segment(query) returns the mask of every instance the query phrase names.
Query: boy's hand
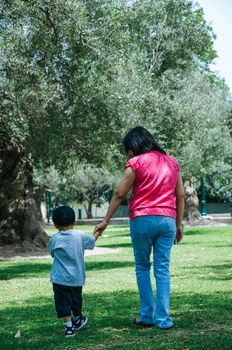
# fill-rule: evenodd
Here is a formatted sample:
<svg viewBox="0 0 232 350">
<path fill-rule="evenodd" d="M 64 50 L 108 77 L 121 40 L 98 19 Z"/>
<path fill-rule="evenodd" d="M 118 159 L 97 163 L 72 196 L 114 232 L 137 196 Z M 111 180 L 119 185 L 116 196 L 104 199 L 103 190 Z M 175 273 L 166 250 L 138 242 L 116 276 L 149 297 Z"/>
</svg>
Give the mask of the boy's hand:
<svg viewBox="0 0 232 350">
<path fill-rule="evenodd" d="M 101 236 L 100 232 L 98 230 L 95 234 L 94 232 L 93 235 L 95 239 L 96 241 L 100 235 Z"/>
</svg>

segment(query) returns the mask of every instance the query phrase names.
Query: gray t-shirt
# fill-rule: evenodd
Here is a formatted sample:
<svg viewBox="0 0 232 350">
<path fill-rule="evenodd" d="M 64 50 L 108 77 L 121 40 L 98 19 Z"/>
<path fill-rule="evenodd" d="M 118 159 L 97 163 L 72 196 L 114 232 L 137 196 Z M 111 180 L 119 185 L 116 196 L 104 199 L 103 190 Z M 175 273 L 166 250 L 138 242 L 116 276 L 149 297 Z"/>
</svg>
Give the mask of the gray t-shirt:
<svg viewBox="0 0 232 350">
<path fill-rule="evenodd" d="M 54 258 L 53 263 L 51 270 L 50 280 L 53 283 L 70 286 L 83 286 L 85 282 L 85 270 L 84 253 L 85 249 L 93 249 L 95 245 L 95 237 L 86 235 L 83 231 L 66 230 L 68 231 L 61 231 L 52 236 L 49 241 L 48 245 L 48 249 L 52 257 Z"/>
</svg>

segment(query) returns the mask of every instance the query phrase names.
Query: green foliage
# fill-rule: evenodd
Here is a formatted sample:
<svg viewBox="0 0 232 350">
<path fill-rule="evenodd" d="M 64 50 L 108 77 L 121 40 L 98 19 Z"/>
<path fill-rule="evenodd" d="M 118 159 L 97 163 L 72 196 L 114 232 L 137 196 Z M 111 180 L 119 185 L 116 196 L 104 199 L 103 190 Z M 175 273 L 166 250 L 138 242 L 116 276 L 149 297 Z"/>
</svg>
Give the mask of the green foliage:
<svg viewBox="0 0 232 350">
<path fill-rule="evenodd" d="M 42 191 L 49 189 L 52 191 L 55 198 L 56 205 L 61 204 L 70 204 L 74 202 L 84 202 L 87 214 L 90 218 L 92 215 L 92 204 L 101 205 L 116 185 L 118 183 L 120 175 L 117 173 L 113 173 L 103 166 L 99 167 L 73 161 L 61 174 L 53 165 L 45 171 L 37 168 L 34 172 L 34 184 Z"/>
<path fill-rule="evenodd" d="M 118 133 L 117 128 L 121 121 L 113 117 L 113 111 L 108 99 L 113 71 L 113 64 L 109 58 L 110 51 L 103 38 L 108 36 L 112 28 L 106 27 L 113 15 L 109 13 L 105 19 L 104 7 L 99 6 L 99 11 L 92 12 L 92 6 L 87 2 L 39 1 L 35 2 L 14 1 L 2 3 L 2 7 L 4 12 L 2 24 L 2 36 L 4 60 L 2 61 L 3 81 L 4 88 L 11 99 L 11 109 L 7 114 L 11 113 L 13 117 L 12 124 L 18 124 L 19 134 L 32 154 L 35 161 L 42 161 L 46 164 L 53 163 L 62 164 L 62 158 L 67 158 L 71 148 L 78 155 L 78 159 L 87 159 L 100 163 L 107 150 L 102 146 L 102 138 L 109 142 Z M 95 147 L 98 151 L 93 154 L 93 139 Z M 104 18 L 103 28 L 101 28 L 101 22 Z M 98 6 L 96 2 L 96 11 Z"/>
<path fill-rule="evenodd" d="M 98 205 L 102 204 L 102 197 L 104 193 L 113 188 L 118 181 L 118 177 L 107 169 L 106 167 L 97 167 L 92 165 L 84 164 L 80 164 L 75 162 L 65 171 L 64 176 L 62 183 L 62 187 L 61 196 L 66 197 L 66 201 L 73 201 L 78 199 L 81 201 L 86 201 L 89 205 L 94 203 Z"/>
<path fill-rule="evenodd" d="M 121 144 L 121 136 L 130 128 L 139 124 L 148 128 L 157 138 L 166 150 L 176 156 L 181 163 L 184 176 L 197 176 L 210 172 L 220 160 L 227 159 L 231 149 L 231 141 L 226 123 L 231 105 L 229 94 L 226 87 L 208 67 L 216 56 L 213 46 L 214 35 L 212 29 L 204 20 L 202 8 L 187 0 L 160 0 L 108 1 L 104 0 L 84 1 L 41 0 L 31 1 L 16 0 L 10 1 L 2 0 L 0 10 L 0 35 L 1 47 L 0 66 L 1 108 L 0 113 L 1 123 L 7 125 L 8 129 L 19 138 L 32 158 L 35 166 L 44 169 L 52 165 L 63 172 L 71 159 L 90 163 L 100 167 L 104 165 L 109 169 L 114 170 L 121 166 L 125 159 Z"/>
<path fill-rule="evenodd" d="M 228 158 L 232 151 L 232 143 L 228 128 L 226 124 L 226 118 L 231 107 L 231 103 L 228 99 L 227 91 L 211 86 L 207 78 L 201 73 L 194 69 L 184 76 L 179 83 L 179 87 L 168 100 L 165 104 L 168 108 L 165 120 L 162 125 L 169 129 L 169 136 L 172 132 L 172 139 L 167 140 L 171 152 L 177 156 L 183 168 L 183 173 L 187 178 L 189 175 L 200 176 L 211 172 L 216 163 L 222 163 L 224 159 L 228 161 Z"/>
<path fill-rule="evenodd" d="M 140 62 L 144 68 L 144 57 L 148 72 L 154 77 L 161 76 L 166 70 L 173 69 L 180 69 L 188 68 L 189 64 L 193 61 L 193 55 L 206 64 L 210 63 L 216 56 L 216 53 L 212 47 L 214 35 L 211 29 L 204 20 L 202 9 L 193 6 L 192 1 L 167 0 L 149 1 L 139 0 L 133 2 L 132 10 L 129 14 L 130 18 L 130 29 L 133 36 L 133 42 L 136 47 L 139 47 L 142 54 Z"/>
<path fill-rule="evenodd" d="M 211 174 L 206 177 L 207 189 L 207 195 L 208 199 L 213 200 L 228 202 L 231 197 L 232 193 L 232 184 L 231 180 L 232 176 L 232 167 L 231 160 L 228 160 L 228 163 L 224 163 L 222 162 L 217 164 L 216 163 L 214 168 L 212 169 Z"/>
<path fill-rule="evenodd" d="M 211 84 L 206 74 L 193 65 L 189 69 L 184 71 L 178 70 L 168 70 L 162 76 L 162 80 L 157 81 L 156 85 L 151 81 L 147 80 L 141 83 L 138 78 L 137 86 L 134 82 L 134 93 L 130 100 L 125 105 L 125 114 L 129 115 L 130 123 L 130 127 L 141 124 L 149 129 L 168 152 L 177 157 L 181 165 L 184 177 L 198 176 L 199 177 L 203 174 L 210 173 L 217 163 L 229 162 L 228 161 L 232 152 L 232 142 L 227 122 L 231 105 L 231 101 L 229 97 L 227 89 Z"/>
<path fill-rule="evenodd" d="M 44 170 L 45 169 L 38 168 L 40 169 L 34 168 L 33 173 L 34 187 L 39 189 L 41 191 L 49 190 L 53 192 L 54 193 L 58 193 L 60 190 L 60 186 L 62 182 L 62 177 L 59 171 L 53 166 L 52 166 Z"/>
</svg>

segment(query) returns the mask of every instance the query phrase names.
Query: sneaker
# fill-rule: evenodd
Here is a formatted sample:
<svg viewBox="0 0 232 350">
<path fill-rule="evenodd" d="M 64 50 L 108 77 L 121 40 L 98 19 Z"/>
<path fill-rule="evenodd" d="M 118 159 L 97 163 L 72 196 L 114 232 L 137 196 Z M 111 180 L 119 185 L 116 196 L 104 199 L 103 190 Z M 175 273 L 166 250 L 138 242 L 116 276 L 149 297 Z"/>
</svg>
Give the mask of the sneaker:
<svg viewBox="0 0 232 350">
<path fill-rule="evenodd" d="M 72 322 L 73 324 L 74 330 L 79 330 L 85 326 L 88 321 L 88 318 L 85 316 L 79 316 L 79 317 L 75 322 L 72 318 Z"/>
<path fill-rule="evenodd" d="M 142 321 L 140 316 L 136 317 L 134 320 L 134 324 L 138 326 L 145 327 L 152 327 L 154 326 L 153 322 L 152 324 L 145 323 Z"/>
<path fill-rule="evenodd" d="M 69 327 L 65 326 L 65 338 L 70 338 L 75 336 L 74 329 L 73 325 L 72 327 Z"/>
</svg>

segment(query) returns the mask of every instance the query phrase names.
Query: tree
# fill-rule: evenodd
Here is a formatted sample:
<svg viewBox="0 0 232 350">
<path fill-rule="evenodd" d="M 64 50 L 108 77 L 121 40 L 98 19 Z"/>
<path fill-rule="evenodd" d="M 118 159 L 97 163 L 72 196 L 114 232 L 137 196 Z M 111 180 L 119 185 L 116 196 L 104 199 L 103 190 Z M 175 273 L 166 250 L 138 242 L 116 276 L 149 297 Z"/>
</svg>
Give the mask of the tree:
<svg viewBox="0 0 232 350">
<path fill-rule="evenodd" d="M 197 6 L 194 8 L 191 2 L 167 1 L 163 2 L 155 1 L 135 1 L 133 7 L 134 13 L 132 29 L 137 51 L 133 51 L 129 64 L 122 72 L 119 93 L 124 100 L 122 112 L 128 117 L 129 127 L 141 124 L 149 129 L 168 152 L 177 157 L 182 167 L 182 173 L 187 183 L 194 187 L 201 176 L 212 172 L 216 164 L 220 162 L 227 162 L 231 149 L 231 140 L 226 122 L 231 105 L 231 99 L 228 89 L 220 78 L 209 70 L 209 63 L 217 56 L 212 46 L 214 35 L 212 30 L 204 20 L 202 9 Z M 196 194 L 196 189 L 192 187 L 191 192 Z"/>
<path fill-rule="evenodd" d="M 146 94 L 146 110 L 147 114 L 146 117 L 138 113 L 136 120 L 136 124 L 142 124 L 148 127 L 160 142 L 165 149 L 179 160 L 182 170 L 182 174 L 188 185 L 187 187 L 192 186 L 191 193 L 196 192 L 196 188 L 201 176 L 209 174 L 213 175 L 217 170 L 217 178 L 225 178 L 225 172 L 222 172 L 223 168 L 227 167 L 227 182 L 229 179 L 228 166 L 231 170 L 230 161 L 232 150 L 232 142 L 229 129 L 227 125 L 227 120 L 231 106 L 231 100 L 227 89 L 217 85 L 213 85 L 205 72 L 201 72 L 197 67 L 193 66 L 190 69 L 183 72 L 170 70 L 163 74 L 162 81 L 157 87 Z M 190 210 L 187 200 L 186 202 L 186 215 Z M 197 202 L 196 200 L 191 204 L 195 204 L 195 213 L 197 210 Z"/>
<path fill-rule="evenodd" d="M 119 178 L 116 174 L 114 174 L 105 167 L 97 167 L 92 165 L 84 164 L 80 164 L 74 163 L 68 170 L 66 173 L 66 179 L 64 187 L 65 192 L 67 190 L 69 194 L 69 200 L 79 199 L 82 203 L 83 201 L 87 216 L 89 219 L 93 218 L 92 209 L 92 205 L 95 204 L 100 206 L 104 201 L 103 195 L 110 189 L 113 189 L 117 183 Z"/>
<path fill-rule="evenodd" d="M 90 160 L 99 164 L 107 151 L 101 140 L 109 142 L 115 135 L 119 135 L 118 127 L 120 120 L 112 118 L 113 112 L 111 105 L 108 101 L 108 86 L 111 79 L 111 73 L 113 65 L 108 57 L 110 51 L 103 39 L 107 39 L 108 34 L 103 31 L 98 32 L 99 22 L 99 15 L 103 19 L 101 4 L 76 2 L 48 1 L 27 2 L 16 0 L 11 2 L 1 1 L 1 11 L 0 32 L 2 51 L 0 67 L 2 73 L 0 82 L 2 100 L 0 112 L 2 132 L 7 137 L 15 137 L 21 148 L 25 149 L 27 157 L 31 159 L 32 163 L 45 168 L 49 165 L 54 164 L 60 168 L 65 168 L 65 160 L 69 161 L 70 149 L 80 159 Z M 14 207 L 14 218 L 18 223 L 18 235 L 23 242 L 24 236 L 19 234 L 23 231 L 25 217 L 20 216 L 19 207 Z M 1 227 L 5 227 L 5 221 L 9 220 L 8 216 L 1 217 Z M 35 223 L 33 237 L 40 233 Z M 112 13 L 103 18 L 109 23 Z M 32 178 L 32 167 L 27 168 Z M 6 167 L 8 163 L 2 162 L 2 168 Z M 32 200 L 33 194 L 32 189 L 29 193 Z M 93 153 L 93 146 L 98 151 Z M 7 135 L 5 129 L 10 131 Z M 19 196 L 24 196 L 20 191 Z"/>
<path fill-rule="evenodd" d="M 119 133 L 118 128 L 120 121 L 113 116 L 113 104 L 108 103 L 108 97 L 111 91 L 111 82 L 116 72 L 114 66 L 116 59 L 112 60 L 111 47 L 108 47 L 109 40 L 108 35 L 116 24 L 115 20 L 110 24 L 113 17 L 118 11 L 118 7 L 114 7 L 114 3 L 104 11 L 104 2 L 58 1 L 46 1 L 27 2 L 16 0 L 12 2 L 3 1 L 2 20 L 1 24 L 4 60 L 2 60 L 3 86 L 5 94 L 11 98 L 12 110 L 12 118 L 11 122 L 15 132 L 20 134 L 28 152 L 32 153 L 33 162 L 42 162 L 47 165 L 55 164 L 59 166 L 68 158 L 70 146 L 80 159 L 87 159 L 93 162 L 101 164 L 102 158 L 107 152 L 102 144 L 102 138 L 109 142 Z M 98 151 L 93 154 L 93 138 Z M 111 38 L 113 47 L 115 41 Z M 9 116 L 5 122 L 9 123 Z"/>
<path fill-rule="evenodd" d="M 42 218 L 41 205 L 43 201 L 45 201 L 47 206 L 47 215 L 49 210 L 48 205 L 48 193 L 51 192 L 53 199 L 53 206 L 60 204 L 56 202 L 56 196 L 55 198 L 54 195 L 60 193 L 61 189 L 62 179 L 62 177 L 58 170 L 53 166 L 48 167 L 47 169 L 43 168 L 38 169 L 34 167 L 33 172 L 33 186 L 35 195 L 34 195 L 37 208 L 37 213 L 38 211 L 40 219 L 42 222 Z"/>
<path fill-rule="evenodd" d="M 232 175 L 232 160 L 231 158 L 224 162 L 222 161 L 215 164 L 215 165 L 212 169 L 210 174 L 206 176 L 207 188 L 207 198 L 212 201 L 227 202 L 230 197 L 232 193 L 232 185 L 231 181 Z"/>
<path fill-rule="evenodd" d="M 34 181 L 37 187 L 42 193 L 49 188 L 53 192 L 56 205 L 63 204 L 71 204 L 76 202 L 83 203 L 87 214 L 87 218 L 93 218 L 92 209 L 92 204 L 101 205 L 105 200 L 105 199 L 113 189 L 119 180 L 119 174 L 116 172 L 113 173 L 104 166 L 100 167 L 83 163 L 72 162 L 65 171 L 61 173 L 53 167 L 48 168 L 45 172 L 37 169 L 34 175 Z"/>
<path fill-rule="evenodd" d="M 7 121 L 22 138 L 28 152 L 32 153 L 33 161 L 60 166 L 67 159 L 71 148 L 78 158 L 101 164 L 103 158 L 108 159 L 108 150 L 104 143 L 118 146 L 123 129 L 132 122 L 135 123 L 137 118 L 131 111 L 136 111 L 146 121 L 154 105 L 151 101 L 157 94 L 155 84 L 159 86 L 159 94 L 166 73 L 171 70 L 175 73 L 184 71 L 196 57 L 207 65 L 215 55 L 212 46 L 213 35 L 203 18 L 202 10 L 193 8 L 191 2 L 179 0 L 153 1 L 77 1 L 29 1 L 15 0 L 10 2 L 2 0 L 1 25 L 1 34 L 3 51 L 2 70 L 2 86 L 4 90 L 4 96 L 9 96 L 11 100 L 11 118 L 7 117 Z M 115 149 L 114 155 L 116 163 L 120 153 Z M 131 108 L 130 116 L 127 109 L 128 103 Z M 170 92 L 163 90 L 160 95 Z M 94 139 L 94 147 L 97 152 L 92 152 Z"/>
<path fill-rule="evenodd" d="M 32 245 L 40 247 L 46 247 L 48 239 L 47 235 L 43 230 L 36 214 L 36 205 L 32 195 L 32 180 L 31 171 L 32 165 L 30 160 L 25 153 L 25 152 L 14 137 L 7 137 L 8 129 L 3 133 L 1 128 L 0 133 L 0 157 L 1 161 L 0 166 L 0 223 L 0 243 L 5 244 L 19 243 L 23 242 L 24 247 L 27 248 Z"/>
<path fill-rule="evenodd" d="M 186 0 L 128 1 L 86 0 L 80 1 L 42 0 L 30 1 L 16 0 L 10 1 L 2 0 L 0 10 L 0 29 L 1 51 L 0 62 L 1 76 L 0 80 L 1 92 L 0 119 L 4 136 L 16 138 L 17 142 L 35 167 L 43 169 L 53 165 L 62 172 L 72 158 L 100 166 L 104 164 L 113 170 L 122 164 L 121 136 L 129 128 L 140 123 L 156 134 L 163 145 L 182 160 L 187 159 L 188 147 L 187 141 L 189 136 L 191 145 L 195 146 L 198 135 L 195 129 L 192 137 L 190 131 L 193 124 L 190 117 L 199 121 L 197 111 L 185 90 L 185 84 L 189 83 L 187 91 L 193 91 L 194 78 L 202 69 L 201 78 L 208 72 L 208 65 L 216 55 L 212 45 L 214 36 L 211 29 L 204 20 L 202 10 Z M 226 101 L 226 95 L 219 89 L 209 89 L 212 102 L 213 95 L 218 96 L 217 101 Z M 212 142 L 200 160 L 207 159 L 207 170 L 213 160 L 210 153 L 213 149 Z M 175 126 L 180 122 L 183 126 L 183 135 Z M 212 123 L 205 120 L 200 125 L 206 128 Z M 217 128 L 210 128 L 212 137 Z M 188 118 L 182 113 L 186 108 Z M 19 209 L 15 208 L 15 218 Z M 205 103 L 197 97 L 200 104 Z M 33 189 L 29 194 L 33 198 Z M 10 131 L 7 136 L 4 130 Z M 217 149 L 223 150 L 220 144 Z M 200 88 L 196 92 L 201 95 Z M 207 141 L 211 141 L 209 133 Z M 9 218 L 1 218 L 3 222 Z"/>
</svg>

